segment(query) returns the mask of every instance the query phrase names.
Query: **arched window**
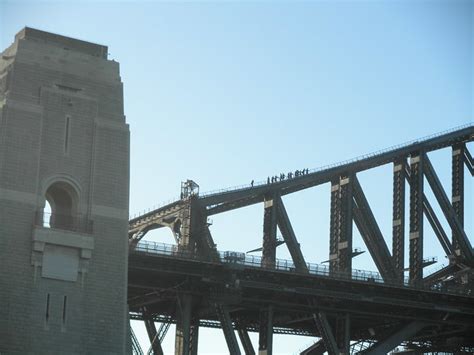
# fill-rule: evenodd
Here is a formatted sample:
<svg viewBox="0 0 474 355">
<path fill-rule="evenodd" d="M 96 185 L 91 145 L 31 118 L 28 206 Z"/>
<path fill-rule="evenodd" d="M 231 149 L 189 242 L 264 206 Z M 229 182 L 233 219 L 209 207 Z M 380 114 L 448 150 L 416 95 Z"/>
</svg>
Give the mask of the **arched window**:
<svg viewBox="0 0 474 355">
<path fill-rule="evenodd" d="M 65 182 L 55 182 L 46 190 L 46 201 L 45 212 L 48 205 L 49 204 L 51 212 L 49 220 L 49 227 L 54 228 L 71 230 L 75 229 L 77 222 L 77 214 L 78 196 L 76 191 L 72 186 Z"/>
</svg>

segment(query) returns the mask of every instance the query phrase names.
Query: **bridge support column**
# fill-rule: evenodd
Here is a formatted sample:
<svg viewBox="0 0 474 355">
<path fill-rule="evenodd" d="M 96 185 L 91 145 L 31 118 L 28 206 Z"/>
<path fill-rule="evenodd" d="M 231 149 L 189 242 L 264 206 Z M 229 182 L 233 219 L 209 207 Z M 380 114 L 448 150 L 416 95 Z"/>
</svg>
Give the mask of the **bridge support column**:
<svg viewBox="0 0 474 355">
<path fill-rule="evenodd" d="M 461 226 L 465 225 L 464 224 L 464 149 L 465 151 L 464 144 L 453 146 L 452 151 L 452 206 Z M 457 241 L 459 239 L 463 236 L 456 235 L 456 230 L 452 230 L 452 240 L 453 250 L 456 256 L 461 256 L 461 250 Z"/>
<path fill-rule="evenodd" d="M 175 334 L 175 355 L 187 355 L 190 353 L 191 343 L 191 326 L 192 304 L 192 299 L 191 295 L 184 294 L 178 296 L 177 309 L 176 336 Z"/>
<path fill-rule="evenodd" d="M 272 355 L 273 333 L 273 307 L 269 305 L 269 307 L 260 311 L 260 315 L 259 338 L 259 350 L 258 355 Z"/>
<path fill-rule="evenodd" d="M 262 266 L 268 268 L 275 268 L 276 256 L 276 244 L 277 218 L 276 201 L 273 195 L 270 197 L 265 197 L 264 206 L 264 214 L 263 237 L 262 262 Z"/>
<path fill-rule="evenodd" d="M 406 163 L 405 158 L 394 162 L 393 181 L 393 213 L 392 236 L 392 257 L 397 279 L 402 283 L 404 282 L 404 251 L 405 245 L 404 241 L 405 233 L 405 195 Z"/>
<path fill-rule="evenodd" d="M 409 252 L 409 276 L 410 284 L 415 285 L 422 282 L 423 274 L 423 182 L 424 178 L 423 173 L 423 157 L 422 153 L 417 155 L 413 155 L 410 160 L 410 229 Z"/>
<path fill-rule="evenodd" d="M 199 330 L 199 319 L 197 318 L 192 318 L 191 324 L 190 335 L 191 340 L 190 341 L 190 345 L 191 347 L 189 353 L 191 355 L 196 355 L 198 354 L 198 350 Z"/>
<path fill-rule="evenodd" d="M 339 350 L 339 354 L 349 355 L 350 351 L 350 319 L 349 314 L 345 314 L 337 317 L 336 322 L 336 342 Z"/>
<path fill-rule="evenodd" d="M 333 181 L 331 187 L 330 238 L 330 272 L 339 271 L 351 275 L 352 265 L 352 205 L 352 190 L 353 176 L 348 177 L 340 177 L 337 181 Z"/>
</svg>

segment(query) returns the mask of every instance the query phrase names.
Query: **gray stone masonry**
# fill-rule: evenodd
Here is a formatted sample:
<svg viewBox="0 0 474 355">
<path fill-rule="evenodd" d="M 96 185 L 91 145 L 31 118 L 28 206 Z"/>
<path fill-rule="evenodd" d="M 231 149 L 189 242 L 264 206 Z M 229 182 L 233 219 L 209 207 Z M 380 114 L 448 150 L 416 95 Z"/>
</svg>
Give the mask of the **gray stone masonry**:
<svg viewBox="0 0 474 355">
<path fill-rule="evenodd" d="M 123 111 L 123 90 L 118 63 L 107 59 L 107 47 L 29 28 L 25 28 L 16 35 L 14 43 L 2 52 L 0 58 L 0 354 L 127 354 L 128 317 L 126 300 L 127 290 L 129 175 L 129 131 Z M 45 206 L 50 206 L 52 216 L 45 213 Z"/>
</svg>

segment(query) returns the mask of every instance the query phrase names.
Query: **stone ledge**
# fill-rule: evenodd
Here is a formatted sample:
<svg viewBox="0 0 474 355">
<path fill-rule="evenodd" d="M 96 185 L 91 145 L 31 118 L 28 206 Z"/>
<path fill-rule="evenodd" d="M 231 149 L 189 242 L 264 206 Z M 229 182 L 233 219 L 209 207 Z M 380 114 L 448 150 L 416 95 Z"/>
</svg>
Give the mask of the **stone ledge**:
<svg viewBox="0 0 474 355">
<path fill-rule="evenodd" d="M 90 259 L 94 248 L 94 238 L 90 236 L 75 232 L 64 230 L 40 227 L 34 227 L 33 234 L 33 251 L 43 252 L 45 244 L 51 244 L 81 249 L 81 258 Z"/>
</svg>

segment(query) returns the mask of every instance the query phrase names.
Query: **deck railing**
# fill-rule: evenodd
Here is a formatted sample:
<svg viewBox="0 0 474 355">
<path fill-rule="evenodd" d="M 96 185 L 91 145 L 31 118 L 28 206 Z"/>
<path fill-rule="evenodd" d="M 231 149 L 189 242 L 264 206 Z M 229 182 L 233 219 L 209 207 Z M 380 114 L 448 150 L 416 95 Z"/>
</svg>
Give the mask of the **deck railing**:
<svg viewBox="0 0 474 355">
<path fill-rule="evenodd" d="M 310 275 L 314 275 L 343 280 L 359 281 L 378 284 L 383 284 L 388 286 L 412 288 L 425 290 L 466 295 L 473 296 L 470 290 L 458 286 L 437 284 L 433 285 L 414 285 L 410 283 L 408 278 L 404 278 L 403 283 L 398 280 L 384 280 L 378 272 L 363 270 L 353 269 L 351 274 L 343 272 L 330 271 L 328 265 L 312 263 L 306 263 Z M 305 274 L 297 270 L 294 264 L 291 260 L 277 259 L 274 267 L 265 266 L 260 256 L 249 255 L 241 252 L 229 251 L 219 251 L 220 262 L 230 264 L 236 267 L 241 267 L 264 268 L 281 272 Z M 176 245 L 145 241 L 140 241 L 132 251 L 138 253 L 145 253 L 150 255 L 165 256 L 183 259 L 210 262 L 199 255 L 186 250 L 181 249 Z"/>
</svg>

